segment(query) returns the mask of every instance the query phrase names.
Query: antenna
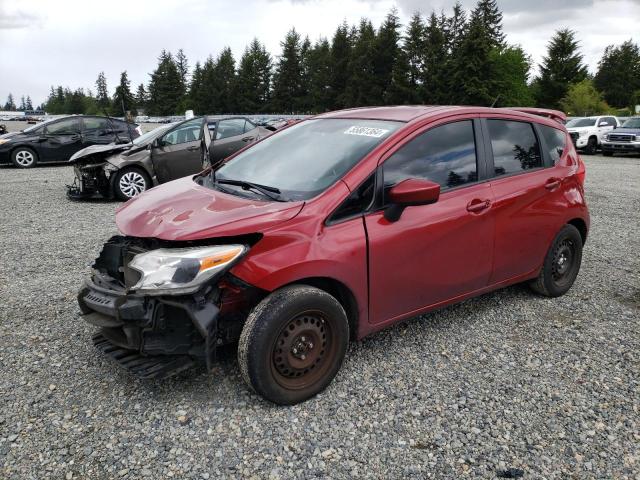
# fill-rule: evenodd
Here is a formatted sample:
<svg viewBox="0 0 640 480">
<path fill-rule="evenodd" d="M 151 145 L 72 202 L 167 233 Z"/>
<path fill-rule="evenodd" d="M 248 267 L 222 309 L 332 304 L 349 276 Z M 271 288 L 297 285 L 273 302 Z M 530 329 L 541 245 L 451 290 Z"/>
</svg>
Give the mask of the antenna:
<svg viewBox="0 0 640 480">
<path fill-rule="evenodd" d="M 500 93 L 495 99 L 491 106 L 491 108 L 494 108 L 499 99 L 501 95 Z"/>
</svg>

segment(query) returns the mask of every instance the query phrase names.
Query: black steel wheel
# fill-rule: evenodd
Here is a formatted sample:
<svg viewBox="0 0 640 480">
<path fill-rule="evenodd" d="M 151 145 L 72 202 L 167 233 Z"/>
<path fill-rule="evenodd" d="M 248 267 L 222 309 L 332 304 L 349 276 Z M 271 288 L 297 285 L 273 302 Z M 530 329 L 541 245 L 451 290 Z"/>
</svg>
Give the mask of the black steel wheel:
<svg viewBox="0 0 640 480">
<path fill-rule="evenodd" d="M 545 296 L 554 297 L 560 296 L 566 293 L 572 286 L 578 274 L 580 268 L 582 255 L 582 238 L 577 228 L 572 225 L 565 225 L 557 235 L 548 251 L 542 268 L 539 275 L 531 284 L 532 289 L 538 293 Z"/>
<path fill-rule="evenodd" d="M 292 285 L 274 292 L 265 298 L 250 314 L 243 328 L 238 349 L 238 359 L 241 371 L 247 384 L 266 399 L 278 404 L 289 405 L 298 403 L 315 395 L 326 388 L 338 372 L 346 353 L 349 336 L 349 324 L 344 309 L 334 297 L 320 289 L 303 285 Z"/>
</svg>

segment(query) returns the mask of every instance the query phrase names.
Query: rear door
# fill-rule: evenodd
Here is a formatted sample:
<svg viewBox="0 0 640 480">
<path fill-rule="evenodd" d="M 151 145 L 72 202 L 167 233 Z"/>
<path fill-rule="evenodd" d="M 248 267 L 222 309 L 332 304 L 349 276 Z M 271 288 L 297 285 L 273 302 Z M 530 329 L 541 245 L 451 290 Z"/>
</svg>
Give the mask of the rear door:
<svg viewBox="0 0 640 480">
<path fill-rule="evenodd" d="M 246 120 L 242 118 L 234 118 L 232 119 L 226 119 L 218 121 L 215 132 L 215 136 L 213 140 L 213 145 L 211 149 L 211 161 L 215 163 L 231 155 L 252 141 L 255 137 L 251 130 L 245 134 L 245 126 Z"/>
<path fill-rule="evenodd" d="M 158 181 L 161 183 L 197 173 L 202 170 L 202 142 L 203 118 L 195 118 L 179 124 L 161 137 L 158 146 L 152 148 L 151 158 Z"/>
<path fill-rule="evenodd" d="M 389 322 L 483 288 L 488 284 L 492 267 L 494 224 L 491 187 L 485 180 L 486 167 L 479 121 L 464 117 L 459 117 L 434 126 L 430 126 L 413 134 L 384 160 L 379 173 L 385 194 L 393 185 L 408 178 L 428 179 L 441 184 L 441 196 L 435 204 L 406 207 L 398 221 L 391 222 L 384 218 L 384 209 L 366 215 L 365 221 L 369 244 L 370 308 L 370 323 Z"/>
<path fill-rule="evenodd" d="M 114 142 L 114 137 L 113 130 L 108 119 L 101 117 L 82 117 L 82 139 L 84 147 L 96 144 L 108 144 Z"/>
<path fill-rule="evenodd" d="M 40 158 L 46 161 L 66 161 L 75 153 L 84 147 L 80 133 L 81 129 L 80 120 L 76 117 L 67 118 L 48 124 L 44 127 L 42 140 L 38 146 Z"/>
<path fill-rule="evenodd" d="M 490 181 L 494 199 L 495 232 L 494 266 L 490 282 L 492 284 L 534 274 L 541 265 L 547 250 L 561 223 L 564 215 L 563 202 L 557 199 L 565 173 L 552 162 L 550 152 L 542 152 L 541 133 L 536 124 L 512 118 L 493 117 L 482 119 L 490 170 L 494 178 Z"/>
</svg>

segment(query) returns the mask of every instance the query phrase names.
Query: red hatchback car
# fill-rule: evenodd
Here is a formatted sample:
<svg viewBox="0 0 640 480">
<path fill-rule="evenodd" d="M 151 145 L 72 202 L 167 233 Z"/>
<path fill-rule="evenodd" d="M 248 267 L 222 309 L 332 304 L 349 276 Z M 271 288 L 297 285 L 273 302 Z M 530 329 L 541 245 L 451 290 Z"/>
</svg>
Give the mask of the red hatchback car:
<svg viewBox="0 0 640 480">
<path fill-rule="evenodd" d="M 240 151 L 215 169 L 155 187 L 123 205 L 115 218 L 122 235 L 111 238 L 105 245 L 78 297 L 84 319 L 101 328 L 93 343 L 124 366 L 142 377 L 165 377 L 203 361 L 210 369 L 221 346 L 237 343 L 239 367 L 247 383 L 263 397 L 280 404 L 298 403 L 325 389 L 339 370 L 350 338 L 360 338 L 409 317 L 518 282 L 529 282 L 536 292 L 551 297 L 566 293 L 577 277 L 590 221 L 583 188 L 585 169 L 564 127 L 554 120 L 515 111 L 488 108 L 407 106 L 355 109 L 328 113 L 297 123 Z"/>
</svg>

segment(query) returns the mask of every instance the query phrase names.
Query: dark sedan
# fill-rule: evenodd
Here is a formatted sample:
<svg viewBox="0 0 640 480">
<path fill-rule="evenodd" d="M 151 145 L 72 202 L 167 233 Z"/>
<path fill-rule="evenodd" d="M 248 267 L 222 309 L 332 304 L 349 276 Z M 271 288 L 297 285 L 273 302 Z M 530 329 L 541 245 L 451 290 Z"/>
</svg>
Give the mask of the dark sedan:
<svg viewBox="0 0 640 480">
<path fill-rule="evenodd" d="M 38 163 L 66 161 L 75 153 L 89 146 L 114 143 L 127 143 L 141 135 L 141 128 L 136 124 L 128 124 L 121 120 L 106 117 L 77 115 L 54 119 L 27 128 L 19 132 L 8 133 L 0 136 L 0 164 L 7 164 L 12 163 L 19 168 L 28 168 L 33 167 Z"/>
</svg>

